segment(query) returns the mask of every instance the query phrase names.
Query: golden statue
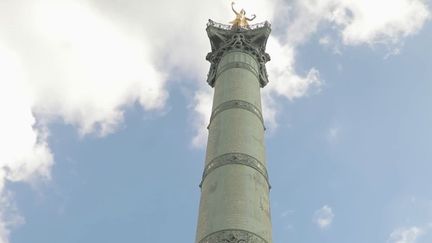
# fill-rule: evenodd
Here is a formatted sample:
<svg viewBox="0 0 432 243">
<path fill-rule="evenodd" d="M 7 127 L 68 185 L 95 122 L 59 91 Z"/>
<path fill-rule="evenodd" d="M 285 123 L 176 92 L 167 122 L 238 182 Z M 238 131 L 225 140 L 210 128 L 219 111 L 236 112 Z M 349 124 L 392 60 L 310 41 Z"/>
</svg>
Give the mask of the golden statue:
<svg viewBox="0 0 432 243">
<path fill-rule="evenodd" d="M 249 24 L 248 21 L 251 21 L 255 19 L 256 17 L 255 13 L 254 15 L 253 13 L 252 18 L 247 18 L 246 15 L 246 11 L 243 9 L 241 9 L 240 13 L 235 10 L 234 7 L 234 3 L 233 1 L 231 5 L 233 11 L 236 15 L 236 19 L 230 22 L 233 26 L 234 27 L 249 28 Z"/>
</svg>

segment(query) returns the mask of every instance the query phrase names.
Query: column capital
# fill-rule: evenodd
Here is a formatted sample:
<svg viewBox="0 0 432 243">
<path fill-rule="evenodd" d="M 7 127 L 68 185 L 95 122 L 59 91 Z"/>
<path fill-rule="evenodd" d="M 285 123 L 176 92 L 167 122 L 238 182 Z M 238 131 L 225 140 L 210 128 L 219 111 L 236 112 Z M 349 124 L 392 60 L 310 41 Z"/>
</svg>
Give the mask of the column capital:
<svg viewBox="0 0 432 243">
<path fill-rule="evenodd" d="M 259 77 L 260 86 L 263 87 L 268 83 L 268 77 L 265 65 L 270 59 L 270 55 L 265 52 L 267 40 L 271 31 L 270 23 L 266 22 L 260 23 L 255 25 L 251 25 L 246 28 L 229 26 L 217 23 L 209 19 L 206 30 L 211 44 L 211 52 L 207 54 L 206 58 L 211 64 L 207 80 L 210 86 L 214 87 L 217 76 L 217 68 L 219 63 L 224 55 L 229 52 L 234 51 L 244 52 L 254 57 L 259 65 Z"/>
</svg>

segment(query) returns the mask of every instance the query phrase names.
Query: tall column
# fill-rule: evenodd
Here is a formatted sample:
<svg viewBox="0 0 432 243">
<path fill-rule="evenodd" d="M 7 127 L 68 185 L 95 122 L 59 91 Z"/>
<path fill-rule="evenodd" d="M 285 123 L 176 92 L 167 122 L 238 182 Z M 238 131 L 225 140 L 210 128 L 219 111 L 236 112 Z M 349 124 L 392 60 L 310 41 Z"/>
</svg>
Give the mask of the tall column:
<svg viewBox="0 0 432 243">
<path fill-rule="evenodd" d="M 271 221 L 269 203 L 269 191 L 270 187 L 266 167 L 264 137 L 264 126 L 261 108 L 260 88 L 265 86 L 268 82 L 265 64 L 270 58 L 265 51 L 266 42 L 271 30 L 267 22 L 245 29 L 222 25 L 209 20 L 207 31 L 213 50 L 206 56 L 211 65 L 208 77 L 208 83 L 215 88 L 212 112 L 209 127 L 209 133 L 205 165 L 201 185 L 201 196 L 196 243 L 271 243 Z"/>
</svg>

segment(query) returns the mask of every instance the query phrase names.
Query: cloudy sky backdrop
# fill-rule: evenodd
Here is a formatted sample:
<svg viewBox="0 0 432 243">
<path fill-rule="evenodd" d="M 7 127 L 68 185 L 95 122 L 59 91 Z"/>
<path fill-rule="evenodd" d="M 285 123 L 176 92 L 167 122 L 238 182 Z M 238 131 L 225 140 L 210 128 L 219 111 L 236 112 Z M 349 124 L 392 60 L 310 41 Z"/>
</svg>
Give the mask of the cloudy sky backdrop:
<svg viewBox="0 0 432 243">
<path fill-rule="evenodd" d="M 227 24 L 233 17 L 229 1 L 190 0 L 184 1 L 110 0 L 0 0 L 0 243 L 172 242 L 194 242 L 200 190 L 198 186 L 203 166 L 212 90 L 205 82 L 209 65 L 204 58 L 210 47 L 204 28 L 208 18 Z M 427 243 L 432 241 L 432 77 L 432 39 L 431 2 L 427 0 L 238 0 L 237 6 L 257 15 L 257 22 L 270 20 L 273 30 L 266 49 L 273 59 L 267 65 L 270 82 L 263 90 L 264 113 L 267 126 L 267 155 L 272 186 L 271 203 L 275 243 L 295 242 L 350 243 Z"/>
</svg>

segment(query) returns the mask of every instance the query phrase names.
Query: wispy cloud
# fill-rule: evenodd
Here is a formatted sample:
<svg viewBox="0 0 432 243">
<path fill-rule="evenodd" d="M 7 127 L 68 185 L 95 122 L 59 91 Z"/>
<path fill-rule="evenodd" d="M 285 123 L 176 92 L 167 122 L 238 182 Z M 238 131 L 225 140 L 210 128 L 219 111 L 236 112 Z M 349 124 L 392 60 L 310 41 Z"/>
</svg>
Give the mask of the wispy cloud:
<svg viewBox="0 0 432 243">
<path fill-rule="evenodd" d="M 323 207 L 316 211 L 313 218 L 313 222 L 321 229 L 328 229 L 331 225 L 333 221 L 335 216 L 333 212 L 332 208 L 327 205 L 324 205 Z"/>
<path fill-rule="evenodd" d="M 193 121 L 195 125 L 195 130 L 196 132 L 192 141 L 192 145 L 197 148 L 202 148 L 206 146 L 208 132 L 205 128 L 208 124 L 210 120 L 211 112 L 212 97 L 213 93 L 211 89 L 202 89 L 196 93 L 194 98 L 195 104 L 193 107 L 195 113 L 200 115 L 193 117 Z"/>
<path fill-rule="evenodd" d="M 425 229 L 423 229 L 419 227 L 413 226 L 414 227 L 404 228 L 399 228 L 394 230 L 390 235 L 389 240 L 388 238 L 388 243 L 416 243 L 418 238 L 426 232 Z"/>
<path fill-rule="evenodd" d="M 18 226 L 25 223 L 25 219 L 18 213 L 18 210 L 13 202 L 12 193 L 8 192 L 3 192 L 0 196 L 0 243 L 5 243 L 9 242 L 8 239 L 10 233 L 10 229 Z"/>
<path fill-rule="evenodd" d="M 418 0 L 381 0 L 377 1 L 371 0 L 358 1 L 346 0 L 323 0 L 318 2 L 311 0 L 298 0 L 293 3 L 294 10 L 291 23 L 288 26 L 287 39 L 293 43 L 302 43 L 306 40 L 321 27 L 325 27 L 329 25 L 341 36 L 341 40 L 345 45 L 376 44 L 382 43 L 389 44 L 395 44 L 403 40 L 404 37 L 417 33 L 430 17 L 430 11 L 424 1 Z"/>
<path fill-rule="evenodd" d="M 289 209 L 290 210 L 286 210 L 281 213 L 280 216 L 284 218 L 285 217 L 286 217 L 295 213 L 295 210 Z"/>
<path fill-rule="evenodd" d="M 326 136 L 325 134 L 327 141 L 331 144 L 336 144 L 340 141 L 341 137 L 342 129 L 340 125 L 332 125 L 331 128 L 330 126 L 326 132 Z"/>
</svg>

